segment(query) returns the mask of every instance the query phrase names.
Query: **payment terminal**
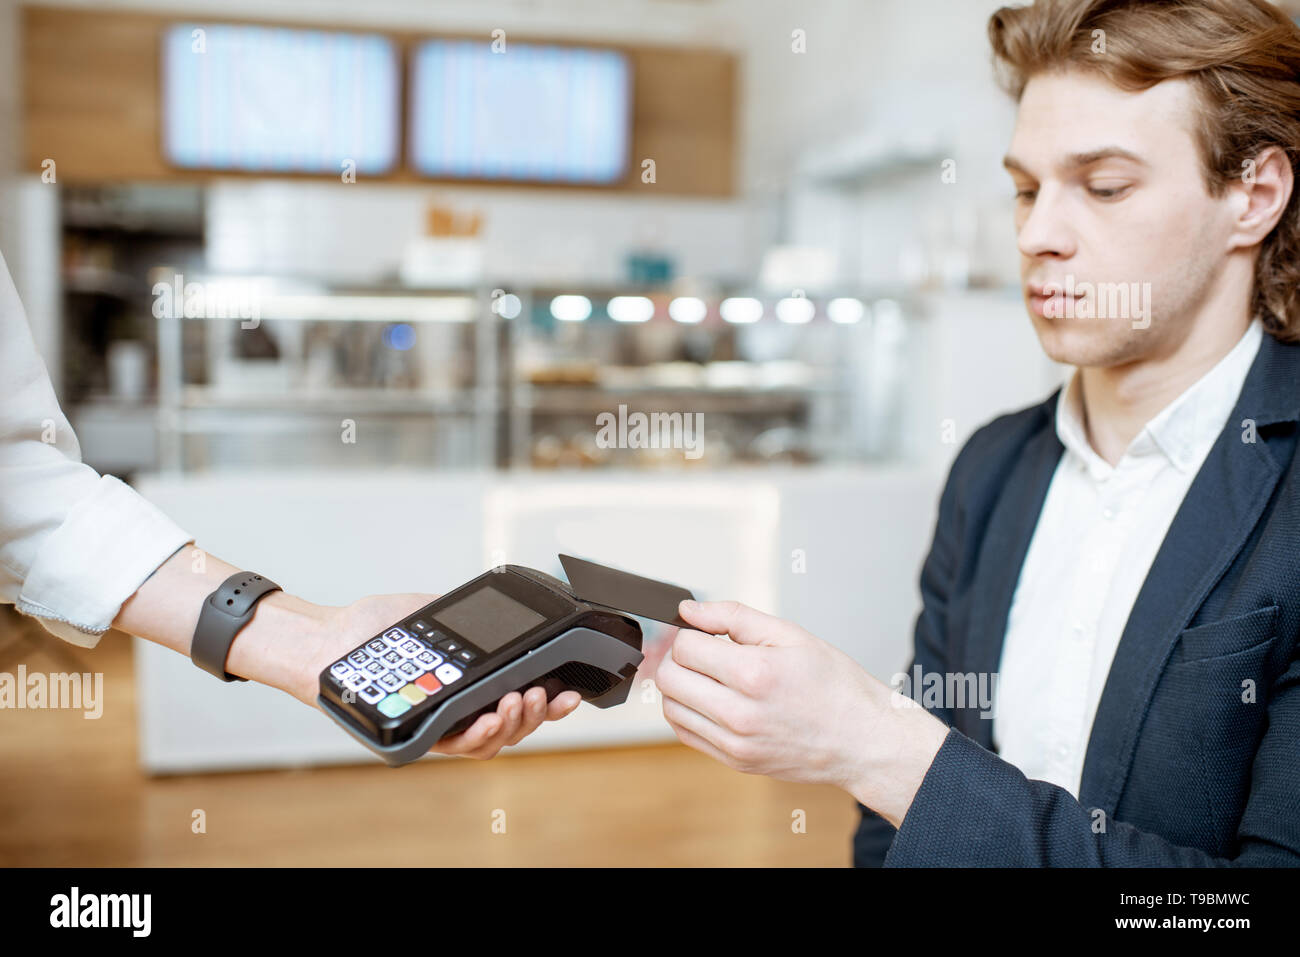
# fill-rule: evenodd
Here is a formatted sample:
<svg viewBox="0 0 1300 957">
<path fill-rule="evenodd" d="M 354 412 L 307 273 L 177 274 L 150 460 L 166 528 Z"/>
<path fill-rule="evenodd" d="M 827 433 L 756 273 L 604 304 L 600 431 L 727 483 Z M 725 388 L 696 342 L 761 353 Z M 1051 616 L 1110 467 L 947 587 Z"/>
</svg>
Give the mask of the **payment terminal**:
<svg viewBox="0 0 1300 957">
<path fill-rule="evenodd" d="M 675 615 L 676 601 L 692 595 L 687 590 L 561 555 L 571 581 L 579 574 L 599 593 L 581 599 L 570 585 L 535 569 L 514 565 L 498 566 L 394 623 L 321 672 L 318 705 L 334 720 L 393 767 L 421 758 L 439 739 L 462 731 L 509 693 L 542 685 L 549 700 L 566 690 L 577 690 L 584 700 L 604 709 L 624 702 L 642 657 L 642 628 L 630 614 L 645 614 L 684 625 Z M 598 602 L 612 596 L 622 607 Z"/>
</svg>

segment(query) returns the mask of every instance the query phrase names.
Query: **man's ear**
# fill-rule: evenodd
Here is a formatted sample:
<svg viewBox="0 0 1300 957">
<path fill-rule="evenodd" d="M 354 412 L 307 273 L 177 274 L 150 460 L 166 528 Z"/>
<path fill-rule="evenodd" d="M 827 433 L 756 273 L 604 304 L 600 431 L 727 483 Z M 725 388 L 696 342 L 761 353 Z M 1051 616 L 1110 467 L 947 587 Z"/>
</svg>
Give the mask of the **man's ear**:
<svg viewBox="0 0 1300 957">
<path fill-rule="evenodd" d="M 1240 180 L 1231 184 L 1229 188 L 1233 195 L 1234 223 L 1229 239 L 1229 249 L 1246 248 L 1262 243 L 1280 220 L 1291 197 L 1294 185 L 1293 171 L 1288 154 L 1279 146 L 1270 146 L 1244 165 Z"/>
</svg>

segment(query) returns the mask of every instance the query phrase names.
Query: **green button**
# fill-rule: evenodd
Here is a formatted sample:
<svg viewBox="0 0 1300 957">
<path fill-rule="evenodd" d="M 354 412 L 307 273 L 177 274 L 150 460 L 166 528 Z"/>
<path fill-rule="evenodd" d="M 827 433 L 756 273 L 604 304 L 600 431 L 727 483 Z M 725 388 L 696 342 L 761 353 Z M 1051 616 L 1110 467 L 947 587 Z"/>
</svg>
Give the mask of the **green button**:
<svg viewBox="0 0 1300 957">
<path fill-rule="evenodd" d="M 399 694 L 390 694 L 377 705 L 380 712 L 389 717 L 395 717 L 399 716 L 411 708 L 411 702 Z"/>
<path fill-rule="evenodd" d="M 424 690 L 412 683 L 409 683 L 399 690 L 398 694 L 405 699 L 412 705 L 417 704 L 422 701 L 428 696 Z"/>
</svg>

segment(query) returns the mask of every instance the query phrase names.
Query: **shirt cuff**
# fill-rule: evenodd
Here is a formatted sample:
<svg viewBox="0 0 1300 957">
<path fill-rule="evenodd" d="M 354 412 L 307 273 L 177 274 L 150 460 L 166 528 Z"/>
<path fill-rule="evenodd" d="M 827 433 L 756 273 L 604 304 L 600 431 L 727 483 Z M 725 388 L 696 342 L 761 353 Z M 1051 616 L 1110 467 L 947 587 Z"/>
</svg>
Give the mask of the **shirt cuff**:
<svg viewBox="0 0 1300 957">
<path fill-rule="evenodd" d="M 122 605 L 159 566 L 193 538 L 136 491 L 112 475 L 102 475 L 92 493 L 72 507 L 63 523 L 44 541 L 26 577 L 15 607 L 20 611 L 36 618 L 53 634 L 80 647 L 94 648 L 113 622 Z"/>
</svg>

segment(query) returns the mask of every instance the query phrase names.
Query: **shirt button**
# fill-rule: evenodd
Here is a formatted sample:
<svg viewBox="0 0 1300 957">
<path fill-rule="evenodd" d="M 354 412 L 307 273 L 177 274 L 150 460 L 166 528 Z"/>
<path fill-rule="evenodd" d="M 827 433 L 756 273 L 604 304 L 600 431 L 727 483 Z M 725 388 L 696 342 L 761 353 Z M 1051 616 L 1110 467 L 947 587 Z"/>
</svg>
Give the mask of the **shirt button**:
<svg viewBox="0 0 1300 957">
<path fill-rule="evenodd" d="M 1113 520 L 1115 516 L 1115 511 L 1111 508 L 1108 507 L 1103 509 L 1103 516 L 1108 520 Z"/>
<path fill-rule="evenodd" d="M 1072 623 L 1071 632 L 1074 637 L 1079 638 L 1083 638 L 1086 633 L 1086 629 L 1082 623 L 1076 620 Z"/>
<path fill-rule="evenodd" d="M 1068 757 L 1070 750 L 1068 746 L 1064 744 L 1059 744 L 1056 750 L 1056 753 L 1059 758 L 1063 760 Z"/>
</svg>

